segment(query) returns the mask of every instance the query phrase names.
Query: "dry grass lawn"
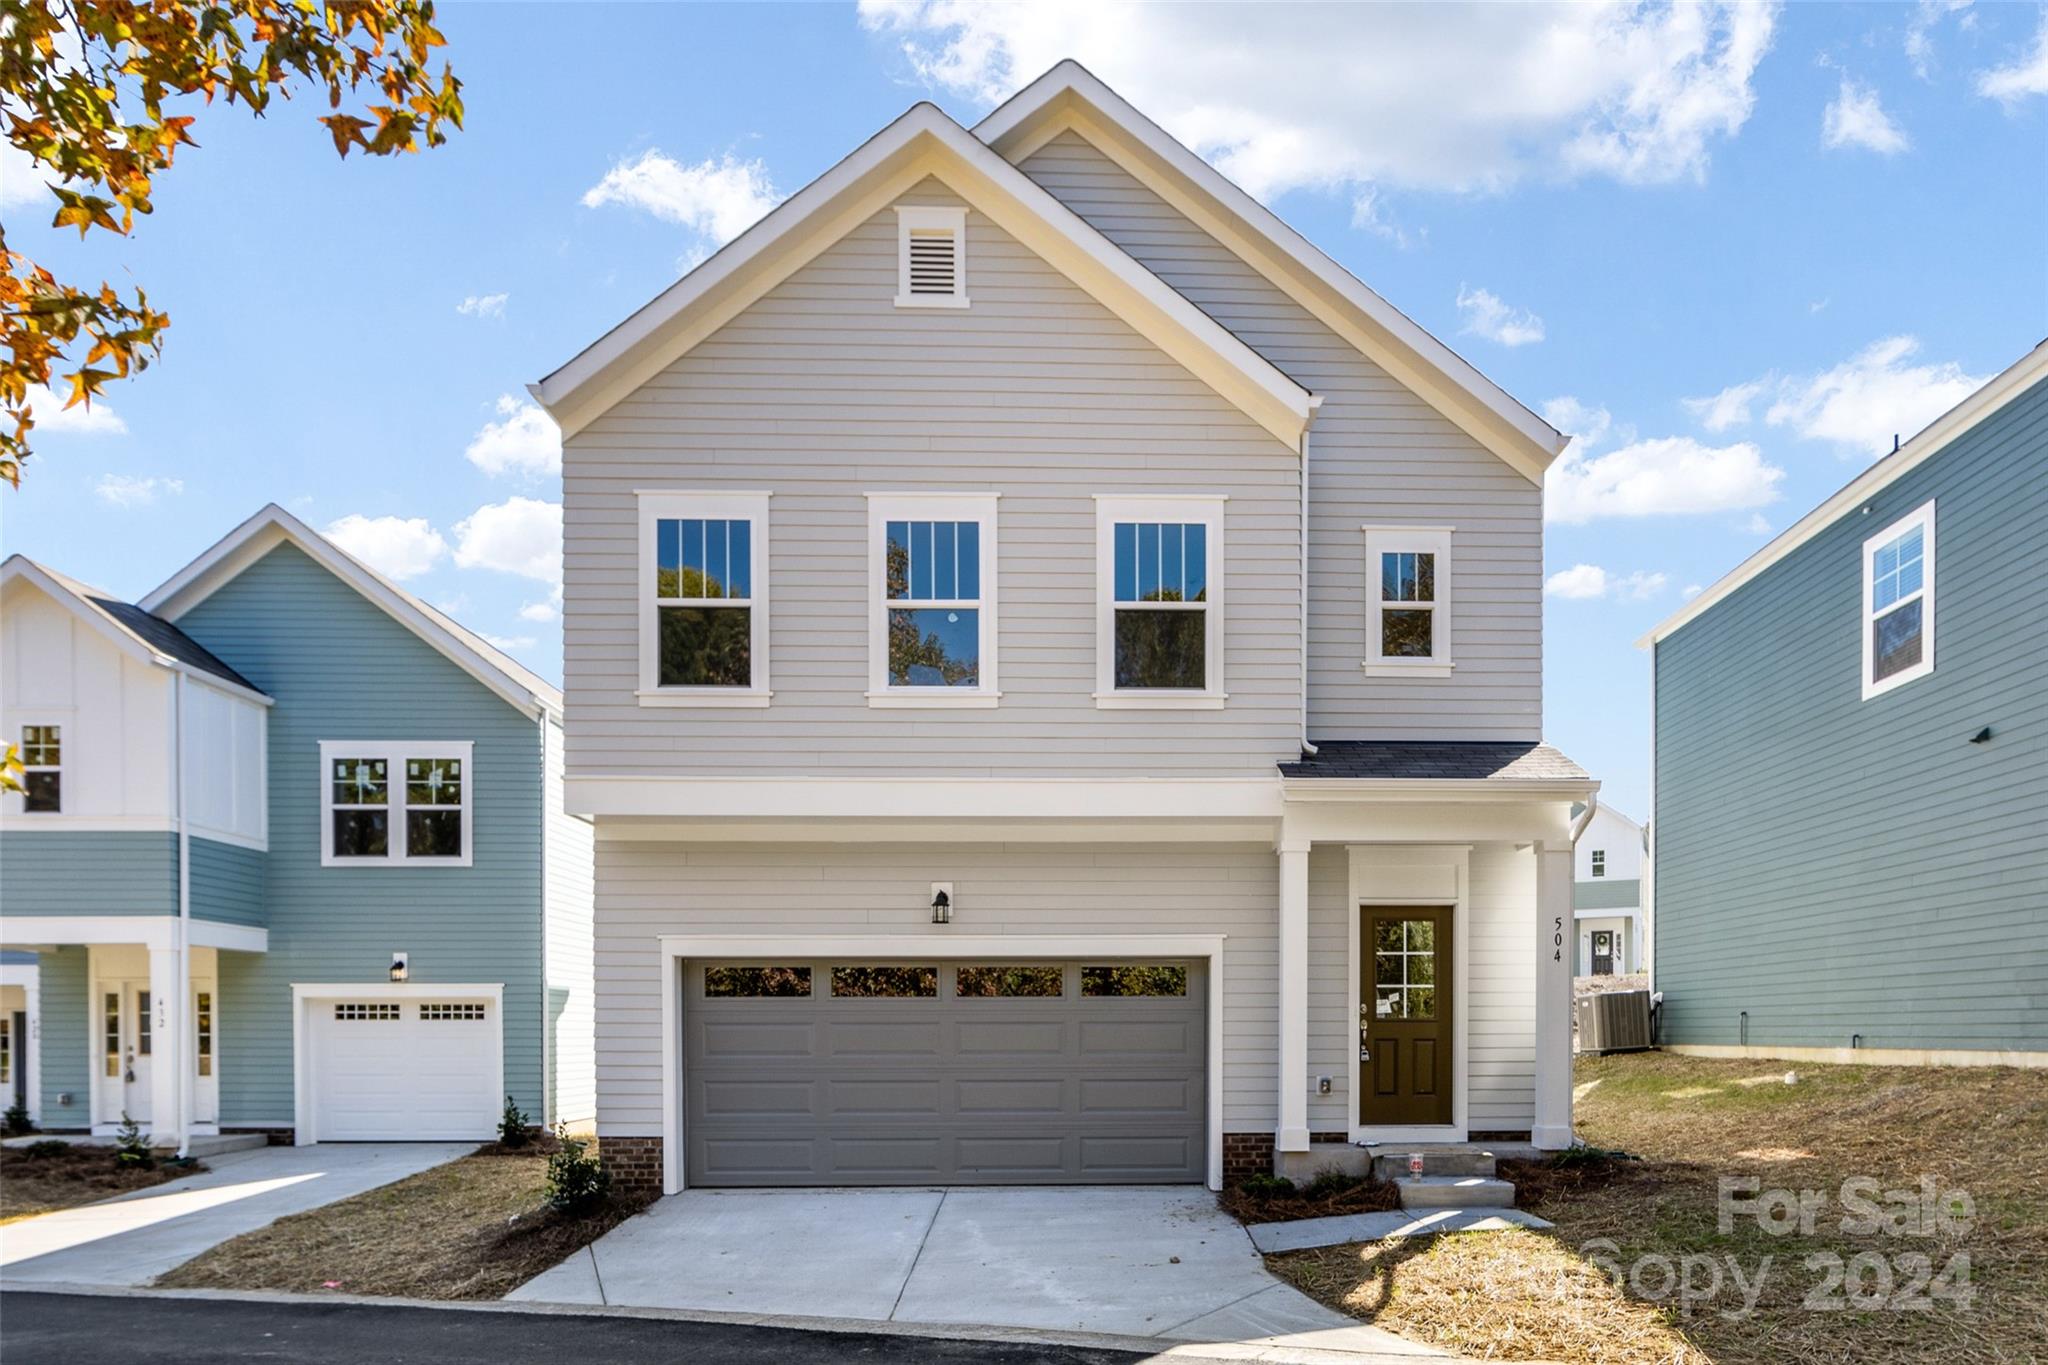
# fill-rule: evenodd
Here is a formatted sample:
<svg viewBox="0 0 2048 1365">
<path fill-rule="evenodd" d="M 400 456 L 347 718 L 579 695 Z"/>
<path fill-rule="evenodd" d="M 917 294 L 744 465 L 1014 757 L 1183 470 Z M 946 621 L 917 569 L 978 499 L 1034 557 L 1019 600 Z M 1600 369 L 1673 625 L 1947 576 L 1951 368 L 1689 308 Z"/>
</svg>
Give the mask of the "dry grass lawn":
<svg viewBox="0 0 2048 1365">
<path fill-rule="evenodd" d="M 2048 1360 L 2048 1075 L 2011 1069 L 1917 1069 L 1707 1061 L 1654 1053 L 1579 1059 L 1575 1125 L 1586 1142 L 1640 1158 L 1512 1165 L 1521 1205 L 1557 1223 L 1557 1231 L 1456 1234 L 1422 1242 L 1355 1245 L 1269 1258 L 1271 1268 L 1326 1303 L 1418 1340 L 1490 1359 L 1781 1365 L 2001 1363 Z M 1903 1215 L 1915 1205 L 1889 1203 L 1885 1192 L 1918 1189 L 1930 1177 L 1945 1210 L 1961 1192 L 1975 1208 L 1967 1227 L 1908 1228 L 1899 1236 L 1843 1228 L 1842 1181 L 1855 1176 L 1877 1180 L 1879 1206 Z M 1818 1191 L 1811 1229 L 1769 1233 L 1747 1217 L 1720 1231 L 1720 1177 L 1756 1177 L 1764 1190 Z M 1958 1280 L 1966 1256 L 1970 1305 L 1915 1287 L 1949 1266 Z M 1666 1276 L 1690 1277 L 1692 1296 L 1672 1285 Z M 1748 1307 L 1730 1261 L 1756 1296 Z M 1636 1273 L 1618 1285 L 1610 1267 Z"/>
<path fill-rule="evenodd" d="M 61 1153 L 34 1157 L 21 1148 L 0 1148 L 0 1225 L 67 1208 L 80 1206 L 205 1171 L 205 1165 L 195 1162 L 175 1167 L 160 1163 L 147 1171 L 117 1164 L 112 1148 L 72 1145 Z"/>
<path fill-rule="evenodd" d="M 573 1219 L 550 1210 L 542 1200 L 547 1158 L 539 1151 L 500 1155 L 489 1149 L 328 1206 L 285 1218 L 215 1247 L 157 1279 L 159 1287 L 256 1289 L 398 1296 L 441 1300 L 498 1298 L 614 1227 L 643 1205 L 616 1201 L 589 1218 Z"/>
</svg>

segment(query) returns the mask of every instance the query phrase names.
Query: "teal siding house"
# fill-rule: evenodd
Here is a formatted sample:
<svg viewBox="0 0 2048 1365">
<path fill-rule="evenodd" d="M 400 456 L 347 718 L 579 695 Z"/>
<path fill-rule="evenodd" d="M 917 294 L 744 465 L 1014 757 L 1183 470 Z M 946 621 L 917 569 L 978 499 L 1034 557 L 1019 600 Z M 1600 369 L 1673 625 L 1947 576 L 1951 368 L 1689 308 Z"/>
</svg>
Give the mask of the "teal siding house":
<svg viewBox="0 0 2048 1365">
<path fill-rule="evenodd" d="M 1839 1061 L 2048 1064 L 2048 606 L 2048 342 L 1857 478 L 1652 633 L 1655 753 L 1649 890 L 1652 989 L 1662 995 L 1661 1041 L 1684 1052 Z"/>
<path fill-rule="evenodd" d="M 165 1146 L 220 1132 L 259 1131 L 298 1142 L 489 1138 L 508 1094 L 535 1120 L 583 1124 L 593 1119 L 590 827 L 561 811 L 561 696 L 545 681 L 273 506 L 252 517 L 139 604 L 127 604 L 18 555 L 0 569 L 0 724 L 23 753 L 25 791 L 0 798 L 0 946 L 36 953 L 40 1007 L 31 1108 L 44 1130 L 109 1132 L 132 1117 Z"/>
</svg>

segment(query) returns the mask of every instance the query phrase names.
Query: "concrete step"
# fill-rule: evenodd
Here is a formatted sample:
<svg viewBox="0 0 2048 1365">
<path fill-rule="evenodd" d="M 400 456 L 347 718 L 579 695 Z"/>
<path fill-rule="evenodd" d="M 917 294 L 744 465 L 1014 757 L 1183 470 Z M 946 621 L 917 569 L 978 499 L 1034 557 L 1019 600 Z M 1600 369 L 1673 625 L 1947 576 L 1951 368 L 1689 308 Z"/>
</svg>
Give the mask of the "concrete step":
<svg viewBox="0 0 2048 1365">
<path fill-rule="evenodd" d="M 267 1146 L 268 1138 L 261 1133 L 244 1133 L 207 1136 L 194 1136 L 189 1139 L 188 1148 L 189 1155 L 195 1158 L 223 1155 L 232 1152 Z"/>
<path fill-rule="evenodd" d="M 1510 1182 L 1487 1176 L 1426 1175 L 1419 1179 L 1403 1177 L 1395 1181 L 1403 1209 L 1462 1209 L 1511 1207 L 1514 1202 L 1514 1185 Z"/>
<path fill-rule="evenodd" d="M 1373 1174 L 1381 1180 L 1408 1179 L 1410 1154 L 1420 1152 L 1424 1159 L 1423 1175 L 1428 1176 L 1492 1176 L 1496 1174 L 1496 1156 L 1491 1150 L 1463 1148 L 1437 1148 L 1418 1147 L 1398 1150 L 1391 1148 L 1375 1153 L 1373 1160 Z"/>
</svg>

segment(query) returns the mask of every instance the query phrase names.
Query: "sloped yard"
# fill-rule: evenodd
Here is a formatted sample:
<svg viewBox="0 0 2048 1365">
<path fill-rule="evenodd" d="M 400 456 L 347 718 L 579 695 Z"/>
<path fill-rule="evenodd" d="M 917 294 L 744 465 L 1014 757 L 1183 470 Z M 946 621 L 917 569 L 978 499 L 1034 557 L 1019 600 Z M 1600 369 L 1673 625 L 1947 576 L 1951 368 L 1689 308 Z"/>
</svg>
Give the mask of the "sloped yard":
<svg viewBox="0 0 2048 1365">
<path fill-rule="evenodd" d="M 0 1225 L 64 1209 L 81 1206 L 204 1171 L 208 1168 L 196 1161 L 178 1165 L 159 1161 L 147 1167 L 119 1163 L 112 1147 L 68 1143 L 60 1139 L 45 1139 L 28 1147 L 0 1147 Z"/>
</svg>

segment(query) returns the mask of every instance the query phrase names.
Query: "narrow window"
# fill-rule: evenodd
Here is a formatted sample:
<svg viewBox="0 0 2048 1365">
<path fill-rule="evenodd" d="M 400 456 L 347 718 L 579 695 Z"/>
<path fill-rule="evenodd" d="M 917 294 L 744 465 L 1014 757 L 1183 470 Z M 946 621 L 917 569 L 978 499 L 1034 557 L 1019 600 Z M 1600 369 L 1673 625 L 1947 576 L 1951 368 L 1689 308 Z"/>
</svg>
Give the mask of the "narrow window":
<svg viewBox="0 0 2048 1365">
<path fill-rule="evenodd" d="M 104 1072 L 107 1077 L 118 1077 L 121 1073 L 121 1041 L 120 996 L 118 992 L 106 992 L 103 997 L 103 1034 Z"/>
<path fill-rule="evenodd" d="M 1591 877 L 1600 878 L 1606 876 L 1606 850 L 1596 849 L 1591 852 Z"/>
<path fill-rule="evenodd" d="M 898 206 L 897 210 L 899 279 L 895 302 L 898 307 L 963 308 L 968 306 L 965 284 L 966 260 L 965 208 Z"/>
<path fill-rule="evenodd" d="M 1064 969 L 1056 965 L 990 965 L 986 966 L 960 966 L 956 972 L 956 996 L 972 998 L 1055 998 L 1064 995 Z"/>
<path fill-rule="evenodd" d="M 996 705 L 996 494 L 870 494 L 870 705 Z"/>
<path fill-rule="evenodd" d="M 831 994 L 837 998 L 932 998 L 937 996 L 937 968 L 933 966 L 844 966 L 831 968 Z"/>
<path fill-rule="evenodd" d="M 1187 967 L 1178 965 L 1150 964 L 1128 964 L 1124 965 L 1086 966 L 1081 967 L 1081 994 L 1085 997 L 1185 997 L 1187 993 Z"/>
<path fill-rule="evenodd" d="M 661 493 L 641 496 L 641 701 L 657 705 L 767 705 L 767 494 Z"/>
<path fill-rule="evenodd" d="M 1221 705 L 1221 544 L 1223 501 L 1220 497 L 1098 499 L 1098 530 L 1098 705 Z"/>
<path fill-rule="evenodd" d="M 1368 604 L 1366 670 L 1371 676 L 1448 677 L 1450 672 L 1450 530 L 1443 528 L 1366 527 Z"/>
<path fill-rule="evenodd" d="M 150 1056 L 152 1048 L 153 1024 L 150 993 L 146 991 L 138 991 L 136 996 L 137 1008 L 137 1055 L 145 1057 Z"/>
<path fill-rule="evenodd" d="M 198 1076 L 207 1077 L 213 1074 L 213 1021 L 212 996 L 210 992 L 201 991 L 195 994 L 195 1038 Z"/>
<path fill-rule="evenodd" d="M 1934 671 L 1935 543 L 1935 506 L 1931 501 L 1863 542 L 1863 696 L 1867 699 Z"/>
<path fill-rule="evenodd" d="M 704 975 L 704 993 L 707 998 L 780 998 L 809 997 L 812 993 L 812 969 L 807 966 L 749 965 L 706 967 Z"/>
<path fill-rule="evenodd" d="M 22 730 L 20 753 L 23 769 L 23 811 L 27 813 L 61 813 L 61 727 L 57 725 L 25 725 Z"/>
<path fill-rule="evenodd" d="M 470 742 L 332 741 L 321 743 L 324 779 L 323 866 L 467 866 L 471 865 L 473 780 Z"/>
<path fill-rule="evenodd" d="M 12 1020 L 10 1015 L 0 1014 L 0 1084 L 10 1084 L 13 1077 L 14 1042 L 12 1031 Z"/>
</svg>

